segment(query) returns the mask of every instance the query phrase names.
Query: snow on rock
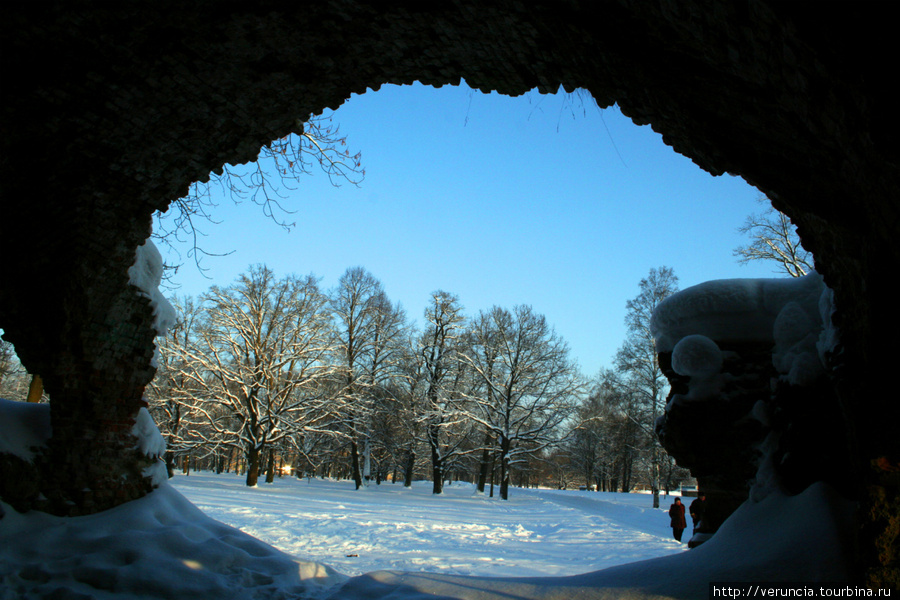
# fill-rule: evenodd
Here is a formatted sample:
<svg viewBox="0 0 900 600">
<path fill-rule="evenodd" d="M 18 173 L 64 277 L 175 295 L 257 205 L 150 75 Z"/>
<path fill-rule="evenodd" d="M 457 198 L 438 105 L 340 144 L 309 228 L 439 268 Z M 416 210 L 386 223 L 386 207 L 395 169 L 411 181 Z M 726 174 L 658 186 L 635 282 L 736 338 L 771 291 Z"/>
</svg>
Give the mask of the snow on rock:
<svg viewBox="0 0 900 600">
<path fill-rule="evenodd" d="M 721 372 L 724 361 L 724 355 L 716 343 L 708 337 L 701 335 L 687 335 L 677 342 L 672 352 L 672 367 L 675 372 L 683 376 L 690 377 L 690 385 L 687 393 L 674 395 L 667 404 L 668 407 L 691 401 L 718 398 L 721 392 L 734 378 L 729 374 Z M 666 416 L 662 415 L 657 419 L 657 424 L 663 422 Z"/>
<path fill-rule="evenodd" d="M 167 330 L 176 323 L 177 316 L 176 311 L 159 290 L 163 272 L 163 263 L 161 255 L 151 240 L 147 239 L 143 245 L 137 248 L 134 263 L 129 269 L 129 282 L 140 290 L 142 294 L 151 300 L 155 318 L 154 327 L 158 335 L 164 335 Z"/>
<path fill-rule="evenodd" d="M 236 529 L 210 519 L 167 483 L 145 497 L 94 515 L 77 517 L 58 517 L 34 511 L 23 514 L 0 502 L 5 515 L 0 521 L 0 600 L 55 598 L 92 598 L 98 600 L 190 598 L 196 600 L 319 598 L 330 588 L 345 581 L 346 577 L 321 564 L 299 561 Z"/>
<path fill-rule="evenodd" d="M 152 465 L 144 469 L 143 475 L 150 478 L 155 488 L 168 481 L 168 474 L 163 459 L 166 449 L 166 444 L 164 438 L 155 423 L 147 408 L 142 407 L 139 411 L 132 433 L 138 440 L 137 449 L 154 461 Z"/>
<path fill-rule="evenodd" d="M 160 253 L 153 242 L 148 238 L 136 251 L 134 264 L 129 269 L 129 282 L 140 290 L 143 295 L 151 300 L 154 317 L 154 328 L 158 336 L 163 336 L 177 321 L 177 312 L 159 290 L 163 272 L 163 261 Z M 151 479 L 153 485 L 158 486 L 167 480 L 167 471 L 161 458 L 165 453 L 165 442 L 147 409 L 142 407 L 137 416 L 135 425 L 132 432 L 139 440 L 138 447 L 141 452 L 154 460 L 152 465 L 144 469 L 143 474 Z M 154 367 L 158 366 L 159 351 L 156 347 L 151 363 Z"/>
<path fill-rule="evenodd" d="M 706 378 L 719 372 L 723 363 L 723 356 L 717 344 L 709 338 L 701 335 L 690 335 L 683 338 L 675 345 L 672 355 L 672 367 L 679 375 L 695 377 Z"/>
<path fill-rule="evenodd" d="M 50 408 L 48 404 L 27 403 L 7 400 L 0 398 L 0 418 L 2 422 L 0 429 L 0 454 L 5 453 L 12 454 L 28 462 L 32 462 L 34 455 L 34 448 L 44 447 L 51 434 Z"/>
<path fill-rule="evenodd" d="M 825 355 L 835 347 L 839 335 L 830 318 L 833 311 L 832 292 L 816 272 L 800 278 L 778 279 L 738 279 L 710 281 L 686 289 L 665 299 L 656 309 L 651 320 L 651 328 L 659 352 L 673 352 L 673 368 L 681 375 L 709 377 L 720 357 L 707 342 L 700 342 L 701 337 L 713 342 L 771 342 L 773 346 L 773 364 L 786 381 L 795 385 L 807 385 L 823 374 Z M 682 342 L 688 345 L 679 349 Z"/>
<path fill-rule="evenodd" d="M 749 501 L 756 503 L 765 499 L 774 493 L 781 493 L 781 485 L 775 458 L 779 446 L 780 434 L 771 430 L 759 444 L 757 449 L 760 455 L 758 468 L 754 479 L 749 491 Z M 771 419 L 766 409 L 757 409 L 753 412 L 766 412 L 765 420 Z"/>
<path fill-rule="evenodd" d="M 824 368 L 818 348 L 818 343 L 823 329 L 818 309 L 818 304 L 806 307 L 797 302 L 789 302 L 782 309 L 776 318 L 773 329 L 775 344 L 773 355 L 773 363 L 776 369 L 785 376 L 786 380 L 795 385 L 808 385 L 824 374 Z"/>
<path fill-rule="evenodd" d="M 825 288 L 822 278 L 816 272 L 804 277 L 785 279 L 730 279 L 705 282 L 678 292 L 662 301 L 651 318 L 651 331 L 655 335 L 658 352 L 670 352 L 681 338 L 692 334 L 701 334 L 717 342 L 738 341 L 774 341 L 774 323 L 784 306 L 790 302 L 795 302 L 820 321 L 819 300 Z"/>
</svg>

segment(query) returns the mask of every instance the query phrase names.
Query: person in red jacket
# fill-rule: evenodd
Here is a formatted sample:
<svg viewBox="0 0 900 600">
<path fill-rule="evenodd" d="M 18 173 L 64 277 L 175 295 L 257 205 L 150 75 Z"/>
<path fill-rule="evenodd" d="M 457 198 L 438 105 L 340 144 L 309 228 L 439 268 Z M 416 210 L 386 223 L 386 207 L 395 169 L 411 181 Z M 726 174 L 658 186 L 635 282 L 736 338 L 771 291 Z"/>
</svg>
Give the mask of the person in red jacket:
<svg viewBox="0 0 900 600">
<path fill-rule="evenodd" d="M 681 499 L 676 497 L 672 505 L 669 510 L 670 524 L 673 530 L 674 538 L 681 543 L 682 533 L 686 527 L 685 508 L 681 501 Z"/>
</svg>

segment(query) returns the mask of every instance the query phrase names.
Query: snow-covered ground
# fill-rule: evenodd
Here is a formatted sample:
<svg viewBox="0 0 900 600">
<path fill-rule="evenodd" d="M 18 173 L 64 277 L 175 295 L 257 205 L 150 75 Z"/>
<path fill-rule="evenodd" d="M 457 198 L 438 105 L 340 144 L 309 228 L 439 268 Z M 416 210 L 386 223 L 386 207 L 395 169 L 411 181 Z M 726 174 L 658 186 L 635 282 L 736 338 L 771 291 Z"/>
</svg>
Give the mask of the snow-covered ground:
<svg viewBox="0 0 900 600">
<path fill-rule="evenodd" d="M 513 489 L 508 502 L 478 496 L 470 485 L 450 485 L 441 497 L 433 497 L 427 484 L 407 490 L 389 483 L 356 492 L 349 482 L 285 479 L 249 490 L 238 476 L 199 473 L 164 484 L 146 497 L 92 516 L 65 518 L 35 512 L 20 514 L 0 502 L 0 599 L 95 599 L 186 598 L 201 600 L 303 598 L 337 600 L 392 599 L 530 600 L 633 598 L 706 598 L 709 581 L 755 581 L 845 580 L 851 506 L 821 483 L 792 498 L 773 493 L 759 503 L 746 503 L 709 542 L 690 552 L 669 538 L 664 498 L 662 509 L 651 509 L 649 496 L 587 492 Z"/>
<path fill-rule="evenodd" d="M 512 489 L 508 502 L 482 495 L 470 484 L 456 483 L 445 487 L 443 495 L 433 496 L 430 482 L 418 482 L 407 490 L 400 484 L 373 485 L 356 492 L 352 481 L 300 480 L 288 477 L 247 489 L 241 476 L 201 473 L 175 477 L 173 486 L 210 517 L 238 528 L 300 559 L 324 563 L 349 576 L 383 569 L 504 577 L 575 575 L 620 564 L 679 552 L 687 547 L 674 541 L 666 512 L 672 500 L 663 498 L 661 509 L 653 509 L 650 495 L 569 491 Z"/>
</svg>

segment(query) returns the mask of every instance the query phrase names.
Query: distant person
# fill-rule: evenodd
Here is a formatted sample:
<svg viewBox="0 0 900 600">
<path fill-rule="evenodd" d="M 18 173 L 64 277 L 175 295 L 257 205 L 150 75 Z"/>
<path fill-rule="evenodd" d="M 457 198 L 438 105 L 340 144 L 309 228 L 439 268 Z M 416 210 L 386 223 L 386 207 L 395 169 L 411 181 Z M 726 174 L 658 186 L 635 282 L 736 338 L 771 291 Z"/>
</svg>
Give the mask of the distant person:
<svg viewBox="0 0 900 600">
<path fill-rule="evenodd" d="M 686 527 L 685 508 L 681 501 L 681 499 L 676 497 L 672 505 L 669 510 L 670 524 L 673 530 L 674 537 L 677 541 L 681 542 L 683 532 Z"/>
<path fill-rule="evenodd" d="M 705 494 L 701 494 L 690 504 L 689 511 L 693 521 L 693 530 L 696 531 L 703 517 L 705 509 L 705 503 L 706 499 Z"/>
</svg>

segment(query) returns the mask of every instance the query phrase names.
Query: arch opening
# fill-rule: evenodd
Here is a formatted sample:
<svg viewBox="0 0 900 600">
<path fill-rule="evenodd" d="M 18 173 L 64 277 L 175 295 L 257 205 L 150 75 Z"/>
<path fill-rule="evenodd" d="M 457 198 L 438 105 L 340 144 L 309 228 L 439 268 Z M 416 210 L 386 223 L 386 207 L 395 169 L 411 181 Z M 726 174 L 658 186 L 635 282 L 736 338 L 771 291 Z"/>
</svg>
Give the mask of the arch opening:
<svg viewBox="0 0 900 600">
<path fill-rule="evenodd" d="M 869 509 L 859 541 L 861 568 L 873 578 L 897 578 L 897 567 L 873 548 L 891 546 L 888 505 L 897 495 L 896 408 L 872 388 L 891 365 L 883 346 L 883 326 L 892 327 L 892 292 L 883 276 L 899 258 L 893 241 L 897 219 L 896 131 L 884 126 L 890 99 L 866 56 L 887 52 L 883 26 L 862 8 L 809 16 L 805 10 L 758 3 L 750 9 L 698 5 L 675 12 L 644 6 L 559 6 L 488 3 L 419 9 L 324 3 L 299 11 L 234 7 L 211 21 L 201 5 L 188 9 L 133 6 L 118 13 L 92 12 L 83 20 L 58 7 L 37 15 L 37 8 L 19 7 L 10 16 L 11 35 L 3 39 L 4 99 L 4 215 L 0 237 L 5 256 L 23 256 L 3 267 L 8 285 L 0 291 L 0 325 L 30 370 L 40 373 L 57 405 L 52 416 L 55 438 L 36 489 L 4 489 L 4 498 L 20 493 L 33 498 L 43 488 L 58 505 L 89 513 L 141 495 L 147 490 L 129 432 L 151 373 L 153 309 L 126 282 L 134 250 L 148 233 L 149 215 L 214 165 L 247 160 L 266 141 L 290 132 L 295 116 L 338 104 L 352 93 L 385 82 L 452 83 L 463 77 L 476 87 L 514 95 L 532 89 L 587 88 L 602 106 L 618 102 L 637 123 L 652 123 L 675 148 L 712 173 L 739 173 L 766 193 L 797 222 L 836 297 L 843 340 L 842 363 L 834 375 L 847 426 L 858 441 L 856 489 Z M 28 223 L 41 225 L 38 237 Z"/>
</svg>

